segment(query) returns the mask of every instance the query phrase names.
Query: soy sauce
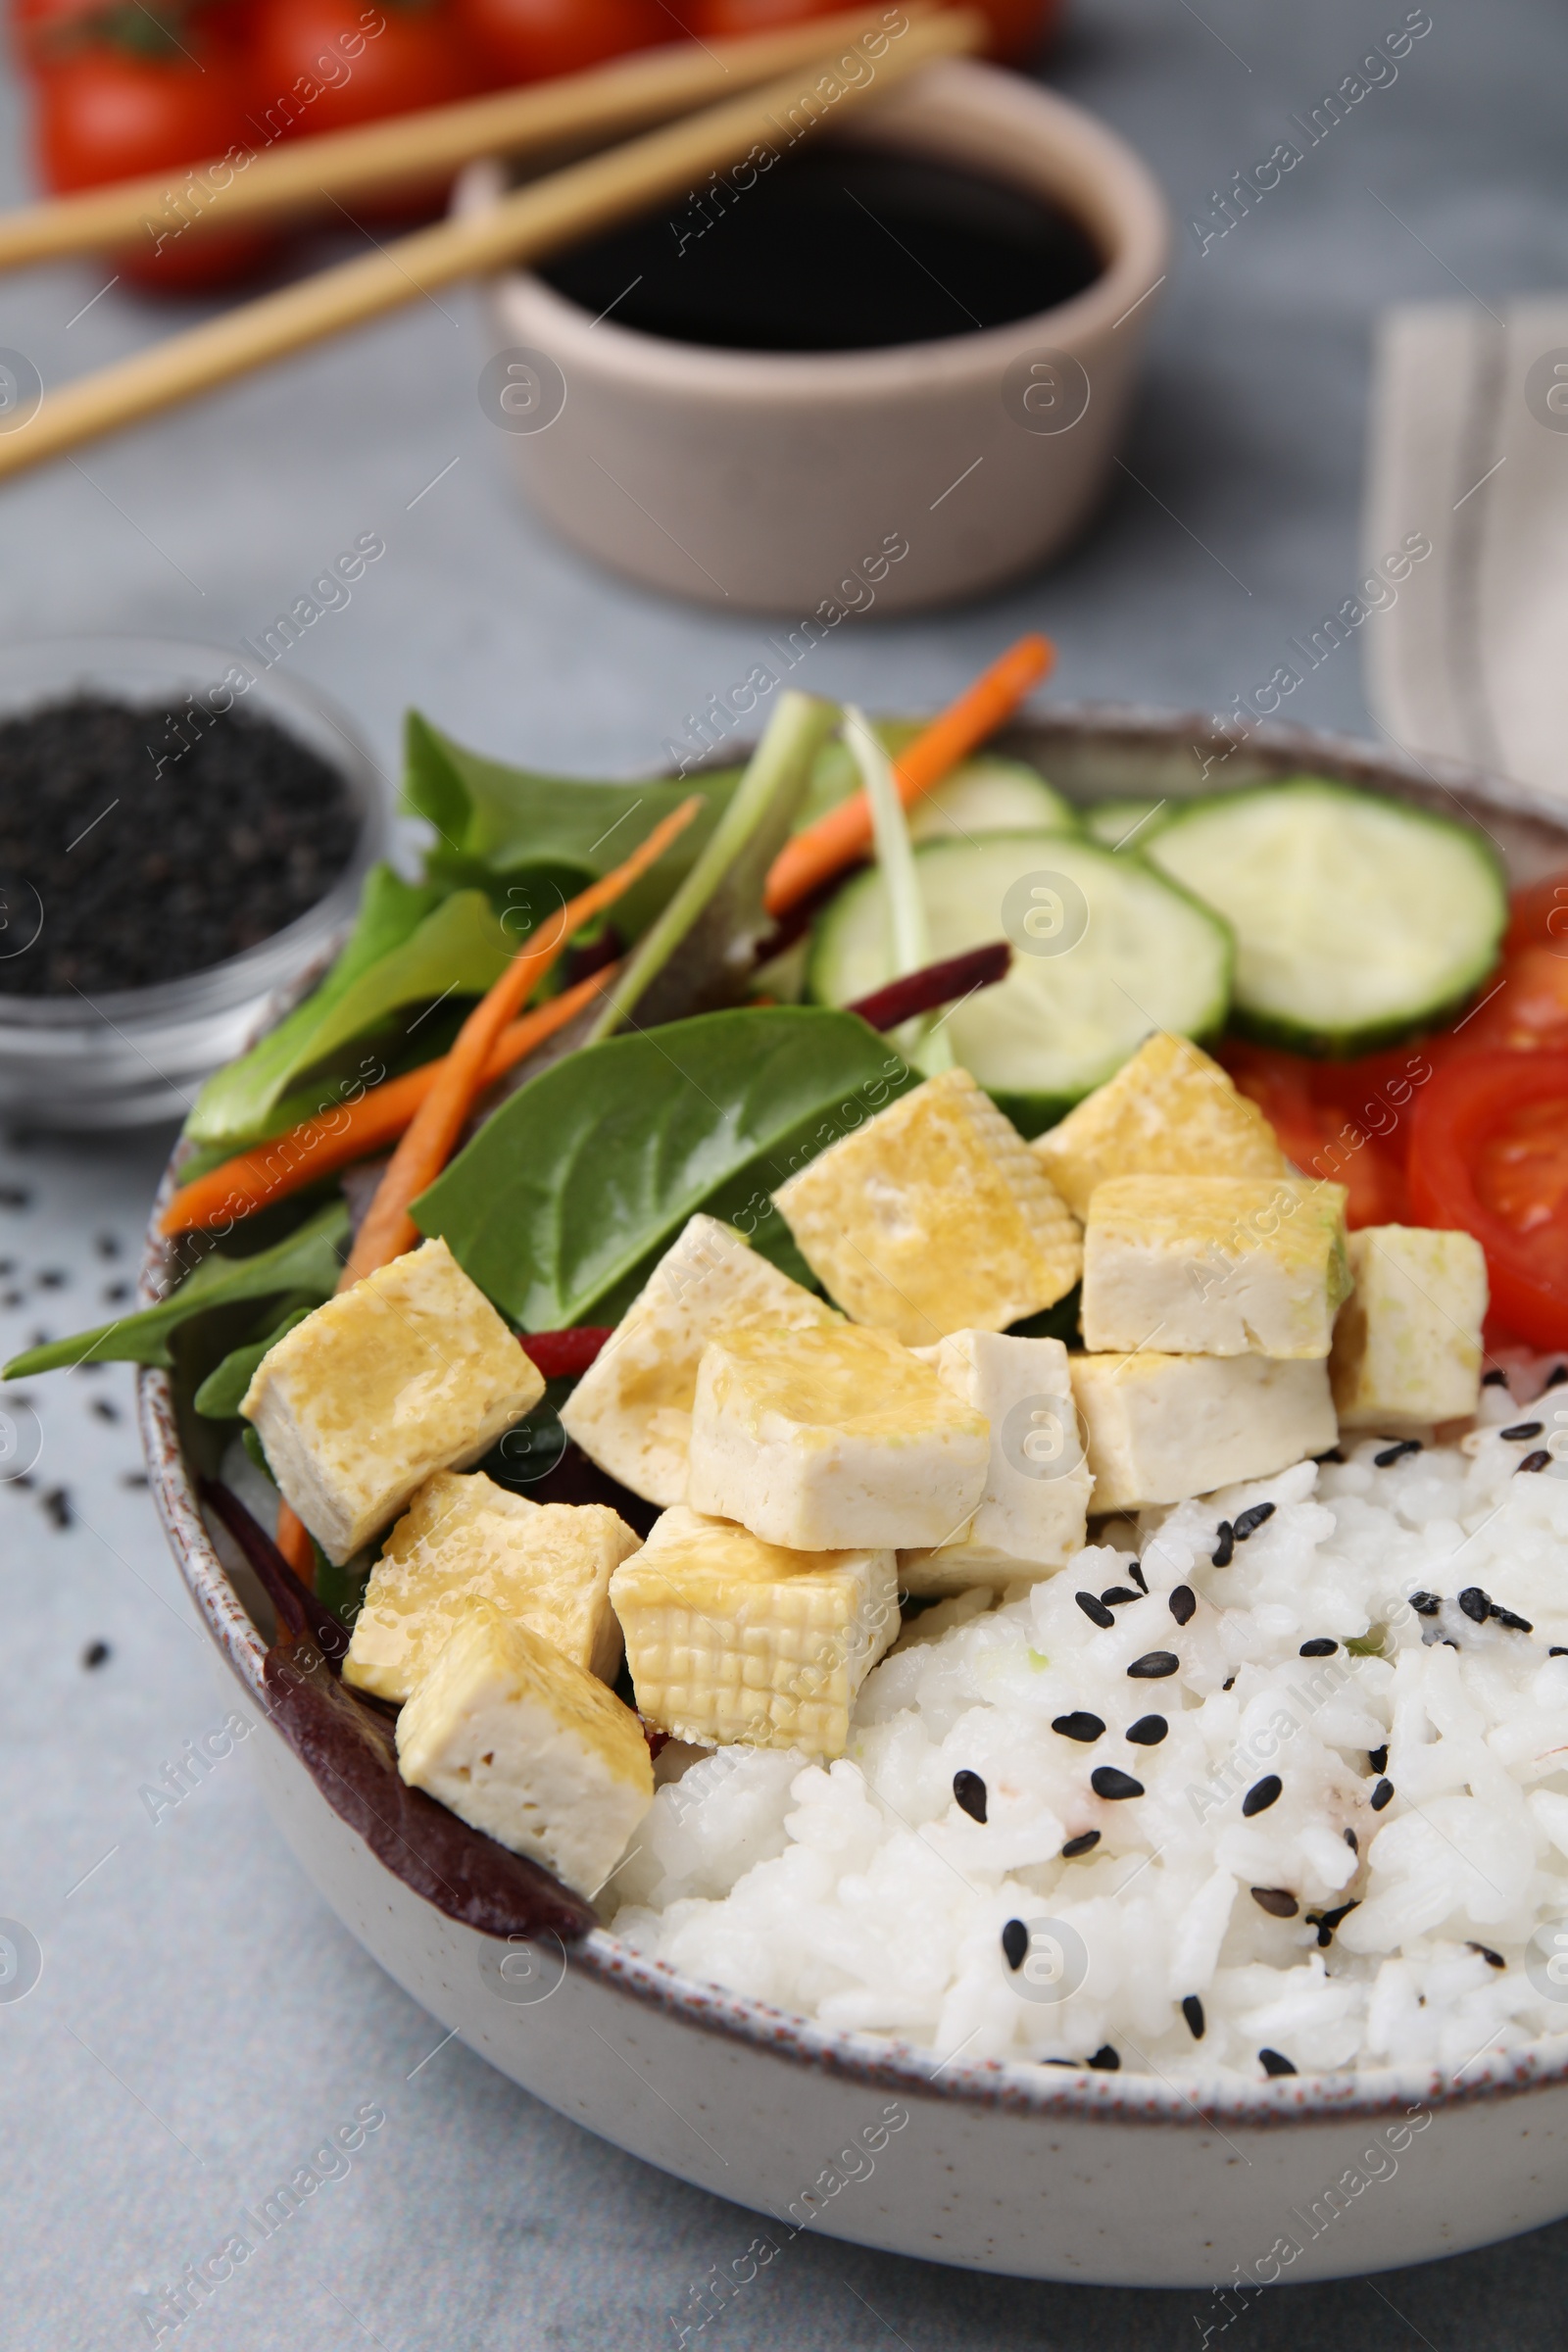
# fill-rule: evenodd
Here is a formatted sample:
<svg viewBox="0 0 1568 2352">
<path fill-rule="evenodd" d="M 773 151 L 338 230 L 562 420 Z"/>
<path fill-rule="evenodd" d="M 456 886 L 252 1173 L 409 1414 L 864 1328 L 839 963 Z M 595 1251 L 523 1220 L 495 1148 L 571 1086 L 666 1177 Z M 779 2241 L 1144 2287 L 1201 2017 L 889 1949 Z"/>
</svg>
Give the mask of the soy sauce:
<svg viewBox="0 0 1568 2352">
<path fill-rule="evenodd" d="M 1071 299 L 1101 275 L 1102 260 L 1079 222 L 1044 198 L 944 163 L 847 147 L 817 146 L 782 160 L 747 187 L 712 181 L 699 198 L 653 213 L 561 255 L 539 272 L 561 295 L 623 327 L 687 344 L 768 352 L 838 352 L 932 342 L 1013 322 Z"/>
</svg>

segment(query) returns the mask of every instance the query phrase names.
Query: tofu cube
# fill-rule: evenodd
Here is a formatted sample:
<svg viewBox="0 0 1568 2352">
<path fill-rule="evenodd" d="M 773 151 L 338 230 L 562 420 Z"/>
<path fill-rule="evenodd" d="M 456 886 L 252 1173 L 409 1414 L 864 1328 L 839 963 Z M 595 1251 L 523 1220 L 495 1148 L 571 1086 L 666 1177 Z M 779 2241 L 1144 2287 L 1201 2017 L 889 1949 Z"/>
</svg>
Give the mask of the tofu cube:
<svg viewBox="0 0 1568 2352">
<path fill-rule="evenodd" d="M 437 1470 L 468 1467 L 540 1400 L 545 1383 L 503 1319 L 454 1258 L 445 1241 L 437 1238 L 378 1269 L 319 1307 L 264 1356 L 239 1409 L 258 1431 L 273 1476 L 288 1503 L 333 1562 L 341 1565 L 402 1509 L 418 1487 Z"/>
<path fill-rule="evenodd" d="M 590 1900 L 612 1871 L 653 1798 L 655 1785 L 647 1742 L 636 1715 L 598 1680 L 524 1627 L 480 1604 L 458 1625 L 397 1721 L 399 1771 L 407 1784 L 424 1789 L 471 1826 L 539 1864 Z"/>
<path fill-rule="evenodd" d="M 1116 1074 L 1029 1146 L 1076 1216 L 1086 1218 L 1095 1190 L 1110 1178 L 1132 1175 L 1221 1175 L 1278 1177 L 1288 1173 L 1287 1161 L 1264 1112 L 1238 1091 L 1225 1069 L 1189 1041 L 1167 1033 L 1154 1033 Z"/>
<path fill-rule="evenodd" d="M 1081 1250 L 1077 1223 L 1014 1128 L 966 1072 L 955 1068 L 926 1081 L 813 1159 L 773 1196 L 807 1260 L 832 1297 L 858 1323 L 889 1332 L 909 1347 L 930 1345 L 957 1329 L 1001 1330 L 1056 1302 L 1080 1277 Z"/>
<path fill-rule="evenodd" d="M 709 1339 L 723 1330 L 763 1325 L 773 1328 L 815 1328 L 840 1321 L 834 1310 L 760 1256 L 734 1229 L 706 1214 L 692 1216 L 564 1406 L 561 1417 L 567 1434 L 597 1465 L 645 1500 L 666 1507 L 685 1498 L 691 1416 L 699 1358 Z"/>
<path fill-rule="evenodd" d="M 693 1417 L 688 1500 L 697 1512 L 738 1522 L 765 1542 L 807 1552 L 941 1544 L 967 1523 L 984 1494 L 990 1453 L 989 1428 L 984 1416 L 956 1397 L 933 1369 L 882 1333 L 841 1324 L 833 1329 L 802 1332 L 737 1331 L 710 1343 L 701 1359 Z"/>
<path fill-rule="evenodd" d="M 948 1336 L 933 1349 L 921 1351 L 953 1393 L 985 1416 L 990 1426 L 990 1455 L 985 1489 L 969 1526 L 941 1547 L 902 1550 L 899 1561 L 901 1584 L 915 1595 L 959 1593 L 985 1584 L 999 1587 L 1039 1579 L 1061 1566 L 1084 1543 L 1092 1483 L 1072 1392 L 1067 1351 L 1060 1342 L 969 1331 Z"/>
<path fill-rule="evenodd" d="M 1349 1263 L 1355 1286 L 1336 1324 L 1329 1373 L 1340 1421 L 1346 1428 L 1386 1427 L 1393 1433 L 1473 1414 L 1478 1404 L 1483 1354 L 1482 1328 L 1489 1300 L 1486 1261 L 1480 1245 L 1469 1233 L 1390 1226 L 1360 1229 L 1348 1237 Z"/>
<path fill-rule="evenodd" d="M 791 1750 L 825 1761 L 844 1753 L 854 1702 L 866 1674 L 900 1632 L 897 1576 L 893 1548 L 806 1551 L 778 1547 L 734 1525 L 676 1505 L 658 1520 L 645 1546 L 614 1573 L 610 1593 L 624 1632 L 628 1662 L 642 1714 L 679 1739 L 708 1746 L 735 1742 Z"/>
<path fill-rule="evenodd" d="M 1225 1357 L 1138 1352 L 1126 1354 L 1084 1354 L 1070 1358 L 1073 1391 L 1086 1424 L 1089 1464 L 1095 1482 L 1091 1508 L 1097 1513 L 1177 1502 L 1230 1485 L 1271 1475 L 1335 1445 L 1337 1429 L 1325 1359 L 1281 1360 L 1253 1354 Z"/>
<path fill-rule="evenodd" d="M 1108 1179 L 1094 1192 L 1086 1231 L 1081 1321 L 1088 1349 L 1231 1356 L 1250 1352 L 1281 1358 L 1328 1356 L 1337 1312 L 1351 1289 L 1346 1250 L 1346 1189 L 1298 1177 L 1138 1176 Z"/>
<path fill-rule="evenodd" d="M 489 1603 L 606 1683 L 613 1680 L 620 1660 L 620 1633 L 608 1597 L 611 1575 L 641 1540 L 609 1506 L 541 1504 L 498 1486 L 482 1473 L 440 1473 L 425 1482 L 393 1529 L 370 1575 L 343 1668 L 344 1681 L 397 1703 L 413 1694 L 457 1625 L 478 1603 Z"/>
</svg>

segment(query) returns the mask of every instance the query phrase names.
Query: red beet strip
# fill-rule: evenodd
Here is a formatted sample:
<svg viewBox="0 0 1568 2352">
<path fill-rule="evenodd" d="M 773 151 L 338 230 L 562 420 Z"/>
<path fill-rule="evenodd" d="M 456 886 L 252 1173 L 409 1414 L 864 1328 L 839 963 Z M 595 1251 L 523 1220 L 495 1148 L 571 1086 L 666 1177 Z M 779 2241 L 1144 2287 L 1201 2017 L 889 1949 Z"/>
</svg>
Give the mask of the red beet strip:
<svg viewBox="0 0 1568 2352">
<path fill-rule="evenodd" d="M 546 1380 L 579 1376 L 587 1371 L 613 1333 L 610 1327 L 578 1327 L 555 1332 L 519 1335 L 523 1350 Z"/>
<path fill-rule="evenodd" d="M 846 1006 L 879 1032 L 891 1030 L 912 1018 L 1004 980 L 1010 967 L 1012 949 L 1004 939 L 932 963 L 868 994 Z"/>
</svg>

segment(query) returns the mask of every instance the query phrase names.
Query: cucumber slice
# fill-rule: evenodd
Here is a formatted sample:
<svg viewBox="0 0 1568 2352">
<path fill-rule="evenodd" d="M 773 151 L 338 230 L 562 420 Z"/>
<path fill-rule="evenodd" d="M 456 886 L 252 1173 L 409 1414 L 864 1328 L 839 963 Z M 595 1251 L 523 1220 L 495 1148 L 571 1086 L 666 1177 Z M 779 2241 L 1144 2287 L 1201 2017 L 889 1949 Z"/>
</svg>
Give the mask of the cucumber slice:
<svg viewBox="0 0 1568 2352">
<path fill-rule="evenodd" d="M 1145 797 L 1128 797 L 1097 803 L 1081 811 L 1081 821 L 1090 837 L 1109 849 L 1136 848 L 1141 852 L 1146 851 L 1156 812 L 1169 810 L 1173 805 L 1170 801 Z"/>
<path fill-rule="evenodd" d="M 909 811 L 910 835 L 916 842 L 948 834 L 975 834 L 1008 830 L 1077 831 L 1080 817 L 1070 802 L 1026 762 L 982 753 L 959 766 Z M 815 756 L 808 792 L 795 825 L 799 831 L 860 788 L 860 776 L 846 744 L 834 739 Z M 894 758 L 925 728 L 925 720 L 883 717 L 873 722 L 873 733 Z"/>
<path fill-rule="evenodd" d="M 1225 1021 L 1234 950 L 1228 926 L 1129 851 L 1115 855 L 1082 837 L 1037 830 L 932 842 L 917 850 L 915 860 L 936 958 L 1008 935 L 1016 952 L 1009 975 L 946 1017 L 956 1055 L 1026 1135 L 1039 1133 L 1112 1074 L 1156 1028 L 1201 1039 L 1217 1032 Z M 894 974 L 890 911 L 882 875 L 872 867 L 850 882 L 817 919 L 808 970 L 808 993 L 818 1003 L 840 1006 L 882 984 Z"/>
<path fill-rule="evenodd" d="M 1508 915 L 1502 866 L 1484 836 L 1455 821 L 1327 779 L 1302 777 L 1192 803 L 1161 823 L 1149 848 L 1149 860 L 1225 916 L 1238 937 L 1235 1025 L 1251 1036 L 1318 1056 L 1349 1057 L 1393 1044 L 1450 1015 L 1492 970 Z"/>
<path fill-rule="evenodd" d="M 960 838 L 1018 831 L 1075 833 L 1079 830 L 1078 811 L 1034 769 L 1021 761 L 983 755 L 959 765 L 950 776 L 915 803 L 908 812 L 909 834 L 916 845 L 939 838 Z"/>
</svg>

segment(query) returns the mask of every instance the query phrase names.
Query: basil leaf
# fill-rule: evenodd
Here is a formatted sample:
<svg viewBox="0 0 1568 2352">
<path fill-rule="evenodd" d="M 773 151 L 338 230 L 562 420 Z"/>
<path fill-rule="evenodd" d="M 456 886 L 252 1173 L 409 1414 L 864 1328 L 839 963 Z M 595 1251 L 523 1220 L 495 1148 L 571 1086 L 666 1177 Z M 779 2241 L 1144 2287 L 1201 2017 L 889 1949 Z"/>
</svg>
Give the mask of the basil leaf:
<svg viewBox="0 0 1568 2352">
<path fill-rule="evenodd" d="M 834 705 L 787 690 L 706 848 L 674 896 L 644 936 L 590 1031 L 590 1043 L 612 1034 L 635 1008 L 644 1027 L 734 1003 L 749 992 L 758 948 L 774 928 L 762 903 L 768 869 L 786 842 L 808 782 L 812 759 L 840 716 Z"/>
<path fill-rule="evenodd" d="M 168 1343 L 172 1334 L 191 1317 L 213 1307 L 288 1293 L 307 1295 L 321 1302 L 333 1295 L 340 1270 L 340 1245 L 348 1235 L 349 1217 L 345 1204 L 332 1203 L 274 1248 L 237 1260 L 216 1252 L 204 1258 L 181 1285 L 158 1304 L 96 1330 L 30 1349 L 7 1363 L 0 1378 L 18 1378 L 90 1361 L 130 1361 L 169 1368 L 172 1363 Z"/>
<path fill-rule="evenodd" d="M 919 1081 L 900 1055 L 855 1015 L 823 1008 L 776 1006 L 716 1012 L 588 1047 L 530 1080 L 497 1111 L 457 1160 L 415 1203 L 415 1220 L 426 1235 L 443 1235 L 468 1274 L 502 1309 L 528 1330 L 614 1319 L 690 1214 L 702 1208 L 736 1223 L 767 1256 L 803 1281 L 811 1280 L 768 1196 L 789 1173 Z"/>
<path fill-rule="evenodd" d="M 706 773 L 686 781 L 614 783 L 562 777 L 507 765 L 472 753 L 440 732 L 417 712 L 410 712 L 406 728 L 404 807 L 433 824 L 439 837 L 425 856 L 426 872 L 447 885 L 487 889 L 515 944 L 572 894 L 612 870 L 650 828 L 698 788 L 710 804 L 618 904 L 612 918 L 622 939 L 638 939 L 698 860 L 740 779 L 740 768 Z"/>
<path fill-rule="evenodd" d="M 445 898 L 438 888 L 409 885 L 381 867 L 370 879 L 354 936 L 322 985 L 257 1048 L 207 1082 L 186 1124 L 186 1136 L 201 1145 L 236 1148 L 264 1137 L 278 1103 L 296 1078 L 344 1047 L 377 1030 L 391 1015 L 416 1003 L 482 994 L 502 971 L 514 947 L 484 893 L 471 889 Z"/>
<path fill-rule="evenodd" d="M 193 1400 L 195 1411 L 203 1417 L 221 1420 L 238 1418 L 241 1402 L 262 1360 L 276 1343 L 314 1311 L 319 1301 L 312 1298 L 291 1304 L 284 1315 L 274 1320 L 263 1339 L 233 1350 L 220 1361 L 196 1390 Z"/>
</svg>

